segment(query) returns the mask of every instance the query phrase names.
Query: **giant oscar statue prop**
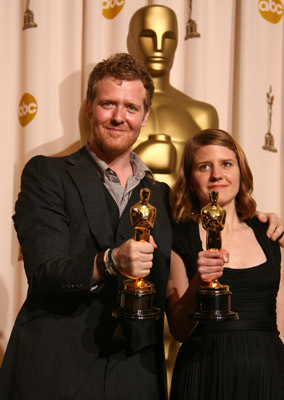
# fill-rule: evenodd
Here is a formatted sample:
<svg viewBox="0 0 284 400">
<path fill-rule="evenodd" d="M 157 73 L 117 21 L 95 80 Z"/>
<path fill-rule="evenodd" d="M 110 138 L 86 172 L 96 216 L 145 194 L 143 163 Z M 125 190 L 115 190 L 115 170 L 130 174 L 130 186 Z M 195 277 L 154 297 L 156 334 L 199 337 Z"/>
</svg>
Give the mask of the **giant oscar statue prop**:
<svg viewBox="0 0 284 400">
<path fill-rule="evenodd" d="M 151 109 L 147 123 L 141 130 L 133 149 L 151 170 L 157 180 L 167 183 L 171 186 L 175 183 L 183 153 L 184 146 L 189 137 L 204 129 L 211 128 L 218 128 L 218 114 L 213 105 L 194 99 L 171 85 L 170 80 L 170 73 L 174 62 L 175 54 L 178 43 L 178 26 L 177 17 L 173 9 L 162 5 L 155 4 L 139 8 L 130 19 L 127 40 L 127 47 L 130 54 L 136 59 L 145 63 L 153 79 L 155 89 Z M 90 139 L 92 132 L 90 120 L 85 115 L 85 100 L 81 107 L 79 117 L 81 140 L 81 145 L 86 144 Z"/>
<path fill-rule="evenodd" d="M 157 180 L 168 183 L 171 187 L 175 182 L 181 161 L 184 146 L 189 137 L 203 129 L 218 127 L 218 115 L 216 110 L 212 105 L 195 99 L 175 88 L 170 82 L 170 75 L 173 64 L 178 43 L 178 26 L 177 17 L 174 10 L 162 5 L 153 4 L 139 9 L 131 17 L 127 39 L 127 47 L 130 54 L 145 63 L 153 79 L 155 89 L 151 109 L 147 123 L 142 129 L 133 149 L 151 170 Z"/>
<path fill-rule="evenodd" d="M 135 280 L 131 279 L 123 281 L 123 287 L 120 291 L 120 307 L 113 312 L 113 316 L 134 319 L 158 319 L 160 315 L 160 309 L 153 307 L 154 294 L 156 293 L 153 283 L 140 277 Z M 153 227 L 157 212 L 156 208 L 149 204 L 150 190 L 144 187 L 140 192 L 141 200 L 133 206 L 130 209 L 131 222 L 135 231 L 134 240 L 149 242 L 150 240 L 150 231 Z"/>
<path fill-rule="evenodd" d="M 190 318 L 198 320 L 213 320 L 217 321 L 234 320 L 238 319 L 238 314 L 230 310 L 231 304 L 231 293 L 228 285 L 221 285 L 216 278 L 206 284 L 199 286 L 196 295 L 196 311 L 190 313 Z M 201 220 L 203 228 L 206 230 L 206 248 L 209 249 L 220 250 L 222 246 L 221 236 L 221 232 L 224 228 L 226 216 L 226 210 L 225 210 L 217 204 L 218 198 L 218 191 L 213 191 L 209 193 L 210 203 L 201 209 Z"/>
</svg>

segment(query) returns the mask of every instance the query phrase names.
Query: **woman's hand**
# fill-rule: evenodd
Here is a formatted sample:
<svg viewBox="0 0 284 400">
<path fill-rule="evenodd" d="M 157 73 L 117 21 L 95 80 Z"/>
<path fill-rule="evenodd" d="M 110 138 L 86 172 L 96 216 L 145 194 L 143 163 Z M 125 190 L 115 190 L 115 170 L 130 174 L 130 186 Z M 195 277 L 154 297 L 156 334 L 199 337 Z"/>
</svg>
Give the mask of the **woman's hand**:
<svg viewBox="0 0 284 400">
<path fill-rule="evenodd" d="M 227 250 L 221 249 L 220 251 L 211 249 L 213 250 L 208 250 L 199 252 L 197 262 L 199 275 L 203 281 L 209 281 L 213 279 L 216 279 L 222 276 L 225 263 L 229 262 L 229 254 Z"/>
</svg>

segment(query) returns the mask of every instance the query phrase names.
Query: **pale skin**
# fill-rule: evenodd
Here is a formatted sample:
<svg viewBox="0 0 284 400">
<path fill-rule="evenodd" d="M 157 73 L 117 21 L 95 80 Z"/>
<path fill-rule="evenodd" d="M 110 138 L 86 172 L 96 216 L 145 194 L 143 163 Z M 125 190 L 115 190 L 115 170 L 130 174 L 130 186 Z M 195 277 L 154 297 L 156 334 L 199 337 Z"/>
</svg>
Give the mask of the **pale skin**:
<svg viewBox="0 0 284 400">
<path fill-rule="evenodd" d="M 238 191 L 240 175 L 238 164 L 234 153 L 225 147 L 221 146 L 210 145 L 201 147 L 196 153 L 192 172 L 193 188 L 200 201 L 202 207 L 208 203 L 209 191 L 214 190 L 219 190 L 219 204 L 226 209 L 227 214 L 225 227 L 222 233 L 222 241 L 223 247 L 222 251 L 208 250 L 199 252 L 197 261 L 198 269 L 189 285 L 184 263 L 181 257 L 176 253 L 172 252 L 171 266 L 167 294 L 167 313 L 171 332 L 178 341 L 185 342 L 196 323 L 188 318 L 189 311 L 195 309 L 195 293 L 198 286 L 204 282 L 222 276 L 224 268 L 240 269 L 245 268 L 252 268 L 265 262 L 266 257 L 256 238 L 252 229 L 238 218 L 235 206 L 235 197 Z M 281 281 L 277 299 L 277 322 L 282 340 L 284 332 L 284 319 L 283 315 L 284 307 L 284 274 L 282 265 Z M 203 249 L 206 248 L 206 233 L 199 222 L 199 231 Z"/>
</svg>

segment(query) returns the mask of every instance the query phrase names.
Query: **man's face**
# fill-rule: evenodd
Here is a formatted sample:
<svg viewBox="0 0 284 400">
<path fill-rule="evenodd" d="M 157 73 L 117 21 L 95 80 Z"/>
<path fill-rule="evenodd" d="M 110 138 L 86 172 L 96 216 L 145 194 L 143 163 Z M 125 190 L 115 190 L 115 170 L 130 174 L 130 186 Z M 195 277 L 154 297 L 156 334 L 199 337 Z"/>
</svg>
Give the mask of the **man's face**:
<svg viewBox="0 0 284 400">
<path fill-rule="evenodd" d="M 108 162 L 130 151 L 140 132 L 141 127 L 146 125 L 149 112 L 145 114 L 144 101 L 146 97 L 146 90 L 140 80 L 130 81 L 119 81 L 111 77 L 106 77 L 96 83 L 96 94 L 91 108 L 87 107 L 86 112 L 92 123 L 92 130 L 91 147 L 100 158 Z"/>
</svg>

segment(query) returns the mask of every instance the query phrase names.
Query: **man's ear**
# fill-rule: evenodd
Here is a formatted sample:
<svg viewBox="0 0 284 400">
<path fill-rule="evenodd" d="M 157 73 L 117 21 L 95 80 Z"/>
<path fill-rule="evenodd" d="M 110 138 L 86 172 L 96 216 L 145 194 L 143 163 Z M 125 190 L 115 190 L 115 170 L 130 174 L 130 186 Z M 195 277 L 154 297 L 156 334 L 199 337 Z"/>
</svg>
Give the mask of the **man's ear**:
<svg viewBox="0 0 284 400">
<path fill-rule="evenodd" d="M 85 112 L 88 119 L 89 117 L 89 120 L 92 116 L 92 112 L 89 106 L 89 104 L 88 100 L 85 100 Z"/>
<path fill-rule="evenodd" d="M 151 110 L 148 110 L 144 117 L 141 125 L 142 127 L 146 126 L 150 111 Z"/>
</svg>

